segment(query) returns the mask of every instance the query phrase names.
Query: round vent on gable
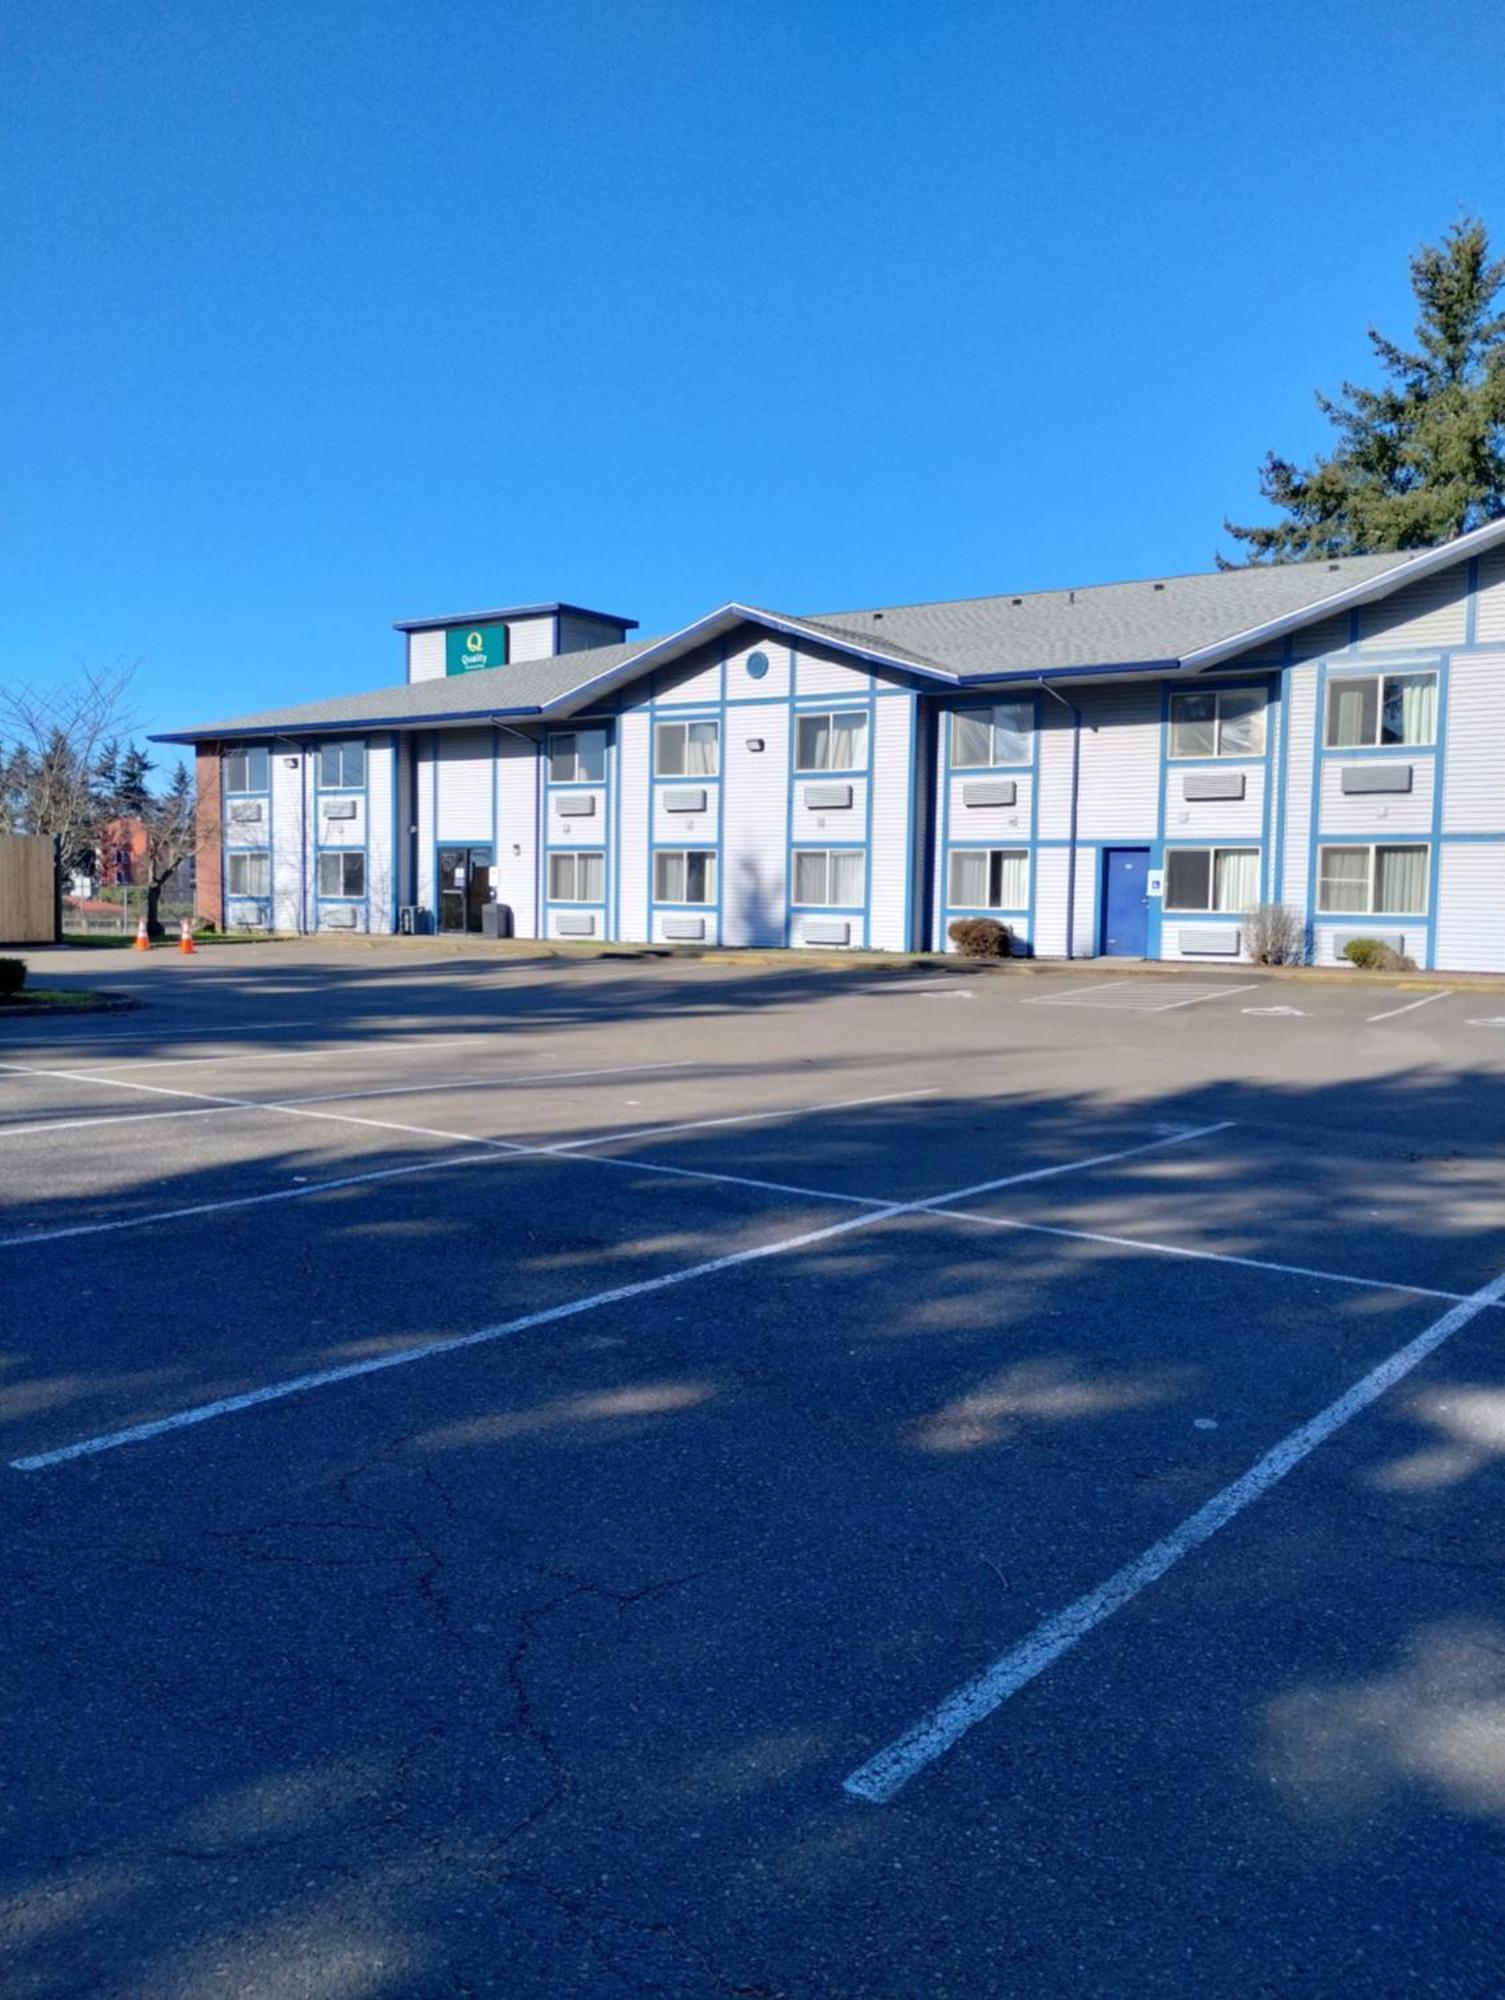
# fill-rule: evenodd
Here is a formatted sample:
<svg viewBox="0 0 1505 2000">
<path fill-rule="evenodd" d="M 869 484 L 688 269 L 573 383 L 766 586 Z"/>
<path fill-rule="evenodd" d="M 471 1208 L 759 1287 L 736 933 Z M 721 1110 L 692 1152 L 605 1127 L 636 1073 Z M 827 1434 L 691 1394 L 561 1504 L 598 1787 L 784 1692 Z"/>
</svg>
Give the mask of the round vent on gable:
<svg viewBox="0 0 1505 2000">
<path fill-rule="evenodd" d="M 769 658 L 763 651 L 755 651 L 747 657 L 746 666 L 747 675 L 752 679 L 759 680 L 766 676 L 769 670 Z"/>
</svg>

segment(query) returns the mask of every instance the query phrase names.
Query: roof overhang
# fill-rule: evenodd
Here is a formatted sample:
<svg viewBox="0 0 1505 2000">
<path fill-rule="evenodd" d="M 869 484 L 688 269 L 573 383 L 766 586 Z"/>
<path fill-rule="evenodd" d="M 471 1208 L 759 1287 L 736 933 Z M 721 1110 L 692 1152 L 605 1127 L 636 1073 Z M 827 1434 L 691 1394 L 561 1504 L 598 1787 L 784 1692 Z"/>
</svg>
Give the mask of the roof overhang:
<svg viewBox="0 0 1505 2000">
<path fill-rule="evenodd" d="M 572 603 L 560 601 L 477 610 L 411 620 L 394 621 L 393 630 L 408 633 L 561 614 L 582 617 L 627 631 L 638 629 L 639 621 L 602 612 Z"/>
</svg>

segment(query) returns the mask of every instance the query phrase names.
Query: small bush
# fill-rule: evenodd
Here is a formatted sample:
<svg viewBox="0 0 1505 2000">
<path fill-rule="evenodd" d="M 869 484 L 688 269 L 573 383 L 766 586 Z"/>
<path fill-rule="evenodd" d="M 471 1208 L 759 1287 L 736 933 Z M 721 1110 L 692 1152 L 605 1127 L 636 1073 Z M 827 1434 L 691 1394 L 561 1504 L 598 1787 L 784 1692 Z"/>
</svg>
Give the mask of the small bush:
<svg viewBox="0 0 1505 2000">
<path fill-rule="evenodd" d="M 1414 959 L 1397 951 L 1378 938 L 1353 938 L 1343 947 L 1343 956 L 1358 969 L 1386 972 L 1413 971 L 1417 969 Z"/>
<path fill-rule="evenodd" d="M 1305 925 L 1301 913 L 1287 904 L 1264 903 L 1247 912 L 1242 920 L 1245 945 L 1252 962 L 1263 965 L 1282 965 L 1303 963 L 1306 957 Z"/>
<path fill-rule="evenodd" d="M 1011 954 L 1013 939 L 1009 926 L 995 919 L 978 917 L 957 918 L 948 927 L 948 936 L 957 946 L 962 955 L 972 958 L 1004 958 Z"/>
<path fill-rule="evenodd" d="M 10 957 L 0 957 L 0 1001 L 11 999 L 19 995 L 25 984 L 28 969 L 22 959 Z"/>
</svg>

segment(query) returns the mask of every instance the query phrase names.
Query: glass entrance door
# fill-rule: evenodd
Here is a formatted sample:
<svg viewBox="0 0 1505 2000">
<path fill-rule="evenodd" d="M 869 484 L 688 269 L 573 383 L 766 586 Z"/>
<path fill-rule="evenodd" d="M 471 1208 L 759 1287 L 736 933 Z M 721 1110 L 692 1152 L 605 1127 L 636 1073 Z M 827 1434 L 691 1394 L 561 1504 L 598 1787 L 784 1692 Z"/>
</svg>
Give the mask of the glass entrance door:
<svg viewBox="0 0 1505 2000">
<path fill-rule="evenodd" d="M 491 897 L 492 846 L 488 844 L 442 846 L 438 853 L 439 899 L 439 930 L 448 933 L 479 933 L 482 928 L 482 909 Z"/>
</svg>

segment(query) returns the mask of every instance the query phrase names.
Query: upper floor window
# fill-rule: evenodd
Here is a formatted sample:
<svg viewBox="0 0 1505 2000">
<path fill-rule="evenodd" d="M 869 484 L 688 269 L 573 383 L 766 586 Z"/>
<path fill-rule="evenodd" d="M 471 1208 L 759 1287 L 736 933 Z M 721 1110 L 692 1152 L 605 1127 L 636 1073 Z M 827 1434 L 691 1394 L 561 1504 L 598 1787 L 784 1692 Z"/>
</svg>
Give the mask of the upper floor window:
<svg viewBox="0 0 1505 2000">
<path fill-rule="evenodd" d="M 325 743 L 320 749 L 319 783 L 322 788 L 361 788 L 365 785 L 366 763 L 366 746 L 361 740 Z"/>
<path fill-rule="evenodd" d="M 1170 756 L 1177 759 L 1262 756 L 1265 742 L 1265 694 L 1255 689 L 1201 689 L 1173 695 L 1170 702 Z"/>
<path fill-rule="evenodd" d="M 592 729 L 554 734 L 549 739 L 549 774 L 551 782 L 574 783 L 599 783 L 604 781 L 606 766 L 606 735 L 604 730 Z"/>
<path fill-rule="evenodd" d="M 717 775 L 719 764 L 719 723 L 715 720 L 693 720 L 681 722 L 657 722 L 655 729 L 655 775 L 662 777 L 696 777 Z"/>
<path fill-rule="evenodd" d="M 1328 748 L 1361 748 L 1397 745 L 1431 745 L 1436 739 L 1438 677 L 1434 671 L 1410 671 L 1363 676 L 1341 675 L 1328 680 L 1325 743 Z"/>
<path fill-rule="evenodd" d="M 245 746 L 225 751 L 223 762 L 224 782 L 226 792 L 266 792 L 269 784 L 269 754 L 266 746 Z"/>
<path fill-rule="evenodd" d="M 951 763 L 953 768 L 979 768 L 1023 764 L 1030 761 L 1034 710 L 1028 701 L 963 708 L 953 711 L 951 730 Z"/>
<path fill-rule="evenodd" d="M 865 768 L 867 759 L 868 716 L 866 710 L 839 710 L 830 712 L 802 713 L 797 716 L 795 768 L 799 771 L 854 770 Z"/>
</svg>

